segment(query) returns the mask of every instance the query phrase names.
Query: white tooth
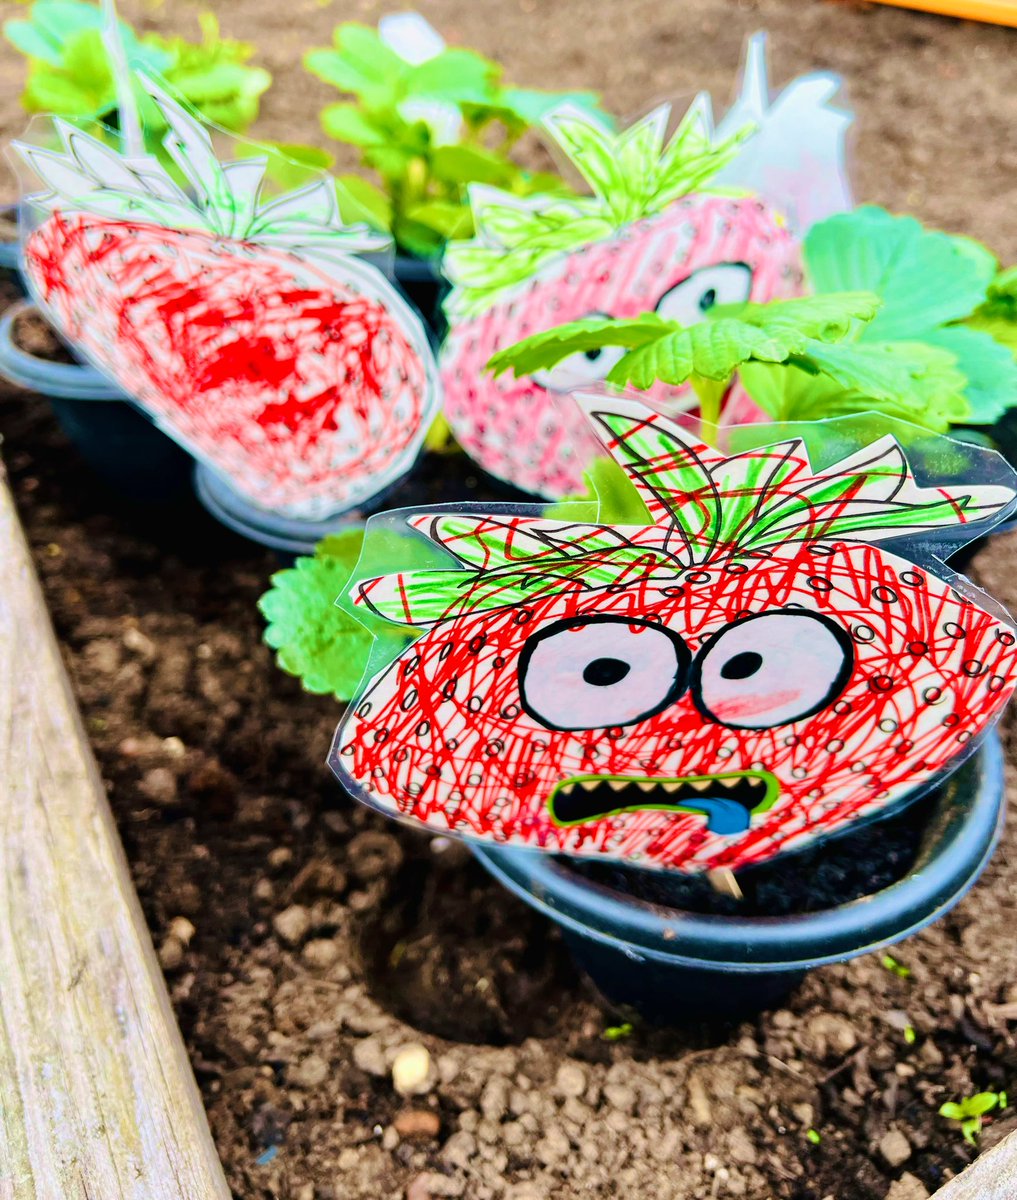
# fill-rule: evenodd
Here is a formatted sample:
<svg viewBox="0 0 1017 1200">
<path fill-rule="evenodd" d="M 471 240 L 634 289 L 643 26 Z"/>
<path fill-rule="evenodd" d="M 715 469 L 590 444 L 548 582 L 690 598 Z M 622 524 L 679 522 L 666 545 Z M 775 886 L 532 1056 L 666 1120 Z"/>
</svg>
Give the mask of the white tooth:
<svg viewBox="0 0 1017 1200">
<path fill-rule="evenodd" d="M 628 785 L 626 781 L 622 780 L 609 780 L 609 785 L 612 790 L 616 792 L 624 791 Z"/>
<path fill-rule="evenodd" d="M 586 791 L 591 791 L 597 786 L 600 781 L 596 779 L 585 779 L 580 781 L 580 786 Z"/>
<path fill-rule="evenodd" d="M 695 790 L 701 792 L 707 790 L 710 786 L 710 781 L 705 779 L 698 779 L 689 781 L 690 786 Z"/>
<path fill-rule="evenodd" d="M 740 781 L 738 777 L 723 777 L 717 780 L 723 787 L 729 789 L 736 785 Z"/>
<path fill-rule="evenodd" d="M 640 781 L 638 784 L 639 789 L 646 793 L 652 792 L 656 786 L 653 782 L 647 781 Z"/>
<path fill-rule="evenodd" d="M 666 781 L 661 785 L 667 793 L 672 794 L 681 788 L 681 783 L 674 781 Z"/>
</svg>

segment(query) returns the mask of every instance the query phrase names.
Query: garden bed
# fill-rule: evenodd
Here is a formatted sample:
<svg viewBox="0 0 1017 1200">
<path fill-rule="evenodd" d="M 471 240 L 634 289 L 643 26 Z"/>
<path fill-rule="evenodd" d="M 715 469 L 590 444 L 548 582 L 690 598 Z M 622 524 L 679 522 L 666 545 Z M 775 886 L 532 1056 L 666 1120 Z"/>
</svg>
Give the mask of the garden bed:
<svg viewBox="0 0 1017 1200">
<path fill-rule="evenodd" d="M 741 1026 L 619 1034 L 619 1023 L 576 978 L 554 932 L 474 867 L 462 847 L 393 826 L 346 799 L 323 765 L 338 709 L 278 673 L 261 641 L 255 601 L 278 562 L 219 529 L 197 506 L 160 513 L 125 512 L 74 460 L 42 404 L 11 392 L 3 400 L 3 428 L 11 480 L 62 644 L 230 1180 L 243 1197 L 347 1198 L 467 1196 L 736 1195 L 880 1200 L 904 1169 L 933 1189 L 971 1157 L 956 1129 L 935 1115 L 944 1099 L 1011 1085 L 1017 1060 L 1006 1017 L 1017 1014 L 1011 930 L 1017 913 L 1014 828 L 985 879 L 955 914 L 900 949 L 904 978 L 873 957 L 816 973 L 782 1010 Z M 394 1051 L 419 1039 L 430 1048 L 439 1077 L 429 1093 L 406 1103 L 393 1092 L 388 1070 Z M 1012 600 L 1017 538 L 998 542 L 978 563 L 997 593 Z M 987 1143 L 1011 1123 L 987 1129 Z"/>
<path fill-rule="evenodd" d="M 556 933 L 479 871 L 461 846 L 395 827 L 349 801 L 323 765 L 339 710 L 279 673 L 262 641 L 256 601 L 278 561 L 221 530 L 198 506 L 146 512 L 107 495 L 70 451 L 43 403 L 10 389 L 0 392 L 4 460 L 200 1086 L 228 1178 L 243 1200 L 373 1200 L 451 1196 L 517 1200 L 729 1196 L 794 1200 L 921 1200 L 972 1157 L 957 1128 L 935 1115 L 942 1102 L 983 1090 L 1017 1089 L 1017 968 L 1012 941 L 1017 912 L 1017 826 L 1012 825 L 989 873 L 955 913 L 896 952 L 903 968 L 890 969 L 876 956 L 816 972 L 785 1008 L 744 1024 L 661 1032 L 627 1027 L 576 978 Z M 563 44 L 579 4 L 466 5 L 446 0 L 424 7 L 443 32 L 498 54 L 523 83 L 601 84 L 616 108 L 639 109 L 653 94 L 686 89 L 695 81 L 726 92 L 745 32 L 770 28 L 778 79 L 808 63 L 844 70 L 860 115 L 859 194 L 986 239 L 1010 261 L 1017 254 L 1005 136 L 1017 114 L 1010 84 L 1013 33 L 858 5 L 769 0 L 733 7 L 719 0 L 683 3 L 683 30 L 651 3 L 603 4 L 612 21 L 588 22 L 582 45 Z M 297 22 L 265 0 L 230 5 L 231 28 L 264 46 L 280 81 L 267 109 L 266 135 L 312 137 L 313 115 L 297 108 L 309 87 L 293 67 L 305 45 L 325 42 L 335 14 L 312 0 Z M 407 1102 L 391 1089 L 391 1056 L 416 1040 L 428 1045 L 436 1073 L 431 1089 Z M 975 566 L 995 596 L 1017 608 L 1017 537 L 997 540 Z M 711 39 L 716 69 L 681 51 L 690 37 Z M 983 1147 L 1017 1125 L 1009 1112 L 982 1133 Z M 5 135 L 19 124 L 9 99 L 1 110 Z"/>
</svg>

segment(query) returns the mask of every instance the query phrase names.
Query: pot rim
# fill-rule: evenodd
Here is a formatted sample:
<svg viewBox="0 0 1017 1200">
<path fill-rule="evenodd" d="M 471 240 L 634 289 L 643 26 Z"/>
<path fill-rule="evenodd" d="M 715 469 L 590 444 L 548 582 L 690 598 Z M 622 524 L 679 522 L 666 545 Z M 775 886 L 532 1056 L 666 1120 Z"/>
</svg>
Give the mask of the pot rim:
<svg viewBox="0 0 1017 1200">
<path fill-rule="evenodd" d="M 400 481 L 396 481 L 387 489 L 366 503 L 316 520 L 299 519 L 258 507 L 235 490 L 215 471 L 202 462 L 196 462 L 193 476 L 194 490 L 202 506 L 221 524 L 249 540 L 281 553 L 297 555 L 313 555 L 317 544 L 325 537 L 343 530 L 361 528 L 370 514 L 383 505 L 384 498 Z"/>
<path fill-rule="evenodd" d="M 89 363 L 60 363 L 37 357 L 21 349 L 14 340 L 14 323 L 21 314 L 34 311 L 45 318 L 38 306 L 30 301 L 20 301 L 11 305 L 0 318 L 0 376 L 17 385 L 53 398 L 86 401 L 126 401 L 125 394 Z"/>
<path fill-rule="evenodd" d="M 498 847 L 473 842 L 470 849 L 486 869 L 510 891 L 572 933 L 618 950 L 634 960 L 651 959 L 677 966 L 744 972 L 800 971 L 873 952 L 908 937 L 938 919 L 959 902 L 984 870 L 1001 836 L 1005 817 L 1004 757 L 998 733 L 993 729 L 969 758 L 943 782 L 914 866 L 901 880 L 878 892 L 823 911 L 780 917 L 735 917 L 684 912 L 636 899 L 578 875 L 564 861 L 539 850 Z"/>
</svg>

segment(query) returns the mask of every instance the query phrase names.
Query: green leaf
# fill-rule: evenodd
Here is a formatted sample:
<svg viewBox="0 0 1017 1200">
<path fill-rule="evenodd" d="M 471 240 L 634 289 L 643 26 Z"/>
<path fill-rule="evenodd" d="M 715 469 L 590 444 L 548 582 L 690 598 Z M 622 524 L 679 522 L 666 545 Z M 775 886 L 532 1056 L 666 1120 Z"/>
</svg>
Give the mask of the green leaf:
<svg viewBox="0 0 1017 1200">
<path fill-rule="evenodd" d="M 277 663 L 285 672 L 299 677 L 307 690 L 316 694 L 332 694 L 344 701 L 354 696 L 373 646 L 373 635 L 335 604 L 350 579 L 362 549 L 363 535 L 358 531 L 332 537 L 318 545 L 314 557 L 298 558 L 293 568 L 275 573 L 272 578 L 272 588 L 259 601 L 260 610 L 269 622 L 263 638 L 277 653 Z"/>
<path fill-rule="evenodd" d="M 387 231 L 391 230 L 392 214 L 392 207 L 389 199 L 383 191 L 361 177 L 354 175 L 342 175 L 336 181 L 337 193 L 340 210 L 344 222 L 351 223 L 365 221 L 375 228 Z"/>
<path fill-rule="evenodd" d="M 982 300 L 995 272 L 995 261 L 987 250 L 966 239 L 924 229 L 914 218 L 892 215 L 879 207 L 863 206 L 849 213 L 839 214 L 812 227 L 804 242 L 804 258 L 808 276 L 817 293 L 864 289 L 876 293 L 884 303 L 881 311 L 862 336 L 866 339 L 885 341 L 909 339 L 921 340 L 923 334 L 942 324 L 966 317 Z"/>
<path fill-rule="evenodd" d="M 450 48 L 416 66 L 410 68 L 406 76 L 406 98 L 422 98 L 449 101 L 460 106 L 467 103 L 483 104 L 491 100 L 495 94 L 494 84 L 500 70 L 498 66 L 473 51 L 459 48 Z"/>
<path fill-rule="evenodd" d="M 363 147 L 383 145 L 388 137 L 384 127 L 379 125 L 354 104 L 345 102 L 332 104 L 323 109 L 321 115 L 321 124 L 325 133 L 339 141 Z"/>
<path fill-rule="evenodd" d="M 967 381 L 963 393 L 970 409 L 962 420 L 972 424 L 992 424 L 1017 402 L 1017 365 L 1012 350 L 992 337 L 991 333 L 958 326 L 952 326 L 927 333 L 922 340 L 927 344 L 953 354 L 958 368 Z"/>
<path fill-rule="evenodd" d="M 472 229 L 472 215 L 468 206 L 448 201 L 434 200 L 410 208 L 406 215 L 409 220 L 435 231 L 444 240 L 468 236 Z"/>
<path fill-rule="evenodd" d="M 519 170 L 512 162 L 503 156 L 482 147 L 457 144 L 437 146 L 431 157 L 431 170 L 435 178 L 441 181 L 465 187 L 469 182 L 501 186 L 509 182 Z M 472 228 L 472 214 L 468 224 Z"/>
<path fill-rule="evenodd" d="M 655 313 L 647 313 L 637 318 L 618 320 L 607 317 L 588 317 L 531 336 L 494 354 L 486 365 L 496 376 L 510 369 L 518 378 L 552 366 L 574 353 L 600 349 L 608 345 L 625 347 L 629 349 L 642 346 L 657 339 L 674 328 L 676 323 L 667 321 Z"/>
<path fill-rule="evenodd" d="M 495 105 L 512 113 L 528 125 L 537 125 L 553 110 L 565 104 L 589 111 L 605 126 L 610 127 L 610 117 L 600 109 L 600 98 L 598 93 L 590 91 L 559 92 L 511 87 L 503 87 L 496 92 Z"/>
<path fill-rule="evenodd" d="M 342 701 L 354 697 L 368 663 L 377 653 L 394 659 L 414 638 L 415 633 L 364 611 L 351 616 L 347 593 L 355 581 L 371 573 L 371 565 L 361 566 L 365 539 L 362 529 L 332 534 L 317 545 L 314 556 L 298 558 L 293 568 L 275 573 L 271 588 L 259 601 L 259 608 L 268 621 L 263 640 L 277 652 L 277 664 L 287 673 L 299 677 L 307 690 L 316 694 L 332 694 Z M 369 554 L 384 561 L 395 550 L 408 567 L 431 565 L 433 552 L 419 538 L 382 531 L 373 535 Z"/>
</svg>

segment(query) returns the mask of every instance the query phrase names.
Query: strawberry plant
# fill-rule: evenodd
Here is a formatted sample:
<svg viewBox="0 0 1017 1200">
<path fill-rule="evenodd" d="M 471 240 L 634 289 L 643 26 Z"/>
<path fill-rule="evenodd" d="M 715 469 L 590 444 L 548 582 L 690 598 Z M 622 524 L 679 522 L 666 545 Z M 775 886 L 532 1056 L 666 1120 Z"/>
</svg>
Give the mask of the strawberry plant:
<svg viewBox="0 0 1017 1200">
<path fill-rule="evenodd" d="M 353 590 L 362 611 L 419 630 L 417 641 L 369 679 L 336 734 L 332 762 L 341 779 L 382 810 L 467 836 L 691 872 L 743 867 L 883 812 L 942 774 L 996 718 L 1017 684 L 1017 636 L 1009 622 L 901 553 L 903 540 L 970 525 L 969 539 L 1015 502 L 1012 486 L 919 486 L 893 436 L 817 468 L 800 437 L 730 455 L 705 445 L 694 432 L 630 400 L 591 395 L 581 401 L 598 436 L 643 499 L 651 521 L 621 526 L 570 519 L 563 513 L 424 510 L 407 518 L 436 548 L 433 568 L 361 580 Z"/>
<path fill-rule="evenodd" d="M 473 222 L 466 189 L 473 183 L 495 185 L 517 195 L 563 187 L 557 176 L 525 170 L 510 157 L 515 143 L 565 95 L 507 86 L 500 66 L 469 49 L 448 47 L 420 17 L 405 14 L 385 19 L 378 30 L 350 21 L 335 28 L 333 48 L 312 49 L 304 58 L 308 70 L 349 97 L 322 110 L 322 128 L 332 138 L 359 148 L 364 164 L 379 175 L 380 188 L 357 175 L 340 177 L 345 212 L 393 233 L 397 246 L 409 255 L 426 258 L 437 256 L 448 239 L 470 236 Z M 592 107 L 597 102 L 593 93 L 576 93 L 570 99 Z"/>
<path fill-rule="evenodd" d="M 1008 1097 L 1004 1091 L 979 1093 L 963 1098 L 958 1102 L 948 1102 L 943 1104 L 938 1111 L 940 1116 L 959 1123 L 965 1141 L 975 1147 L 986 1115 L 994 1110 L 1004 1111 L 1008 1104 Z"/>
<path fill-rule="evenodd" d="M 749 396 L 775 421 L 814 420 L 872 411 L 931 430 L 995 422 L 1017 393 L 1017 367 L 1011 354 L 985 331 L 956 323 L 984 297 L 995 270 L 991 255 L 972 242 L 925 231 L 911 218 L 892 216 L 878 209 L 862 209 L 817 224 L 804 240 L 805 275 L 816 291 L 805 299 L 754 305 L 713 305 L 698 322 L 687 326 L 650 312 L 627 320 L 589 318 L 536 334 L 495 354 L 488 365 L 498 373 L 511 367 L 518 377 L 535 377 L 583 355 L 612 355 L 606 382 L 649 390 L 659 383 L 675 385 L 688 381 L 696 392 L 704 420 L 714 425 L 736 371 Z M 832 291 L 833 286 L 869 286 L 870 311 L 844 312 L 837 321 L 837 308 L 855 294 Z"/>
<path fill-rule="evenodd" d="M 714 306 L 789 297 L 800 291 L 799 248 L 784 219 L 751 195 L 712 187 L 711 180 L 737 159 L 751 125 L 719 139 L 714 135 L 706 99 L 699 99 L 668 140 L 669 109 L 665 105 L 617 136 L 573 106 L 556 110 L 543 122 L 552 140 L 588 182 L 590 196 L 516 198 L 490 188 L 472 189 L 477 235 L 474 239 L 449 245 L 444 268 L 455 286 L 445 304 L 451 330 L 441 357 L 447 416 L 459 442 L 486 470 L 524 489 L 555 498 L 576 491 L 593 448 L 581 420 L 561 399 L 568 389 L 605 380 L 617 363 L 621 348 L 609 344 L 577 348 L 554 366 L 522 374 L 517 380 L 484 378 L 484 368 L 493 353 L 519 340 L 571 320 L 629 320 L 653 311 L 660 320 L 694 323 Z M 658 382 L 650 397 L 671 412 L 687 409 L 695 400 L 684 380 L 676 386 Z M 725 404 L 729 420 L 744 410 L 745 396 L 736 389 Z"/>
<path fill-rule="evenodd" d="M 299 557 L 293 567 L 273 574 L 271 588 L 259 601 L 259 608 L 268 622 L 263 640 L 276 651 L 276 663 L 284 672 L 299 677 L 308 692 L 333 695 L 342 702 L 353 698 L 372 654 L 394 659 L 414 638 L 413 631 L 360 612 L 355 618 L 341 603 L 357 573 L 365 536 L 359 528 L 330 536 L 317 545 L 313 557 Z M 371 552 L 374 563 L 414 561 L 425 567 L 431 555 L 422 553 L 420 541 L 383 533 L 372 538 Z"/>
<path fill-rule="evenodd" d="M 206 127 L 150 80 L 138 77 L 169 132 L 162 145 L 174 174 L 153 157 L 130 152 L 127 129 L 122 152 L 58 118 L 54 123 L 61 151 L 18 143 L 16 149 L 45 186 L 28 200 L 43 220 L 24 243 L 25 270 L 32 287 L 59 331 L 110 375 L 166 429 L 258 506 L 299 518 L 316 519 L 355 505 L 402 475 L 413 461 L 438 402 L 434 363 L 422 324 L 378 269 L 357 256 L 385 242 L 365 228 L 342 225 L 331 179 L 319 178 L 298 191 L 272 196 L 266 186 L 267 156 L 220 163 Z"/>
<path fill-rule="evenodd" d="M 99 5 L 82 0 L 34 0 L 27 18 L 8 20 L 3 27 L 6 38 L 27 58 L 28 75 L 21 101 L 27 112 L 54 114 L 72 120 L 99 136 L 104 125 L 116 128 L 119 120 L 116 74 L 104 36 L 105 16 Z M 257 116 L 260 97 L 272 82 L 268 71 L 250 63 L 254 48 L 244 42 L 221 38 L 217 18 L 209 12 L 199 17 L 203 40 L 197 43 L 181 37 L 165 38 L 153 33 L 138 37 L 126 22 L 119 21 L 120 35 L 128 61 L 134 67 L 162 77 L 178 95 L 209 120 L 235 132 L 247 129 Z M 157 153 L 167 129 L 156 106 L 149 104 L 142 90 L 136 99 L 144 111 L 150 152 Z"/>
</svg>

